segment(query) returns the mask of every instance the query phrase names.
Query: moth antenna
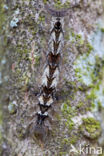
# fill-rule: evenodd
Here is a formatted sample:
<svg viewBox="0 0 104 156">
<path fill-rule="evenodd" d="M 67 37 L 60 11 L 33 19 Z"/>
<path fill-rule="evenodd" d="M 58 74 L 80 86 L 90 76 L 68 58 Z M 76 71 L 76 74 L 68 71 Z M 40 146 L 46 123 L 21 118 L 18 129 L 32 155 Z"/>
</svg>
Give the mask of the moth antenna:
<svg viewBox="0 0 104 156">
<path fill-rule="evenodd" d="M 56 17 L 63 17 L 67 15 L 69 8 L 61 10 L 56 10 L 51 8 L 47 5 L 45 5 L 45 8 L 51 16 Z"/>
</svg>

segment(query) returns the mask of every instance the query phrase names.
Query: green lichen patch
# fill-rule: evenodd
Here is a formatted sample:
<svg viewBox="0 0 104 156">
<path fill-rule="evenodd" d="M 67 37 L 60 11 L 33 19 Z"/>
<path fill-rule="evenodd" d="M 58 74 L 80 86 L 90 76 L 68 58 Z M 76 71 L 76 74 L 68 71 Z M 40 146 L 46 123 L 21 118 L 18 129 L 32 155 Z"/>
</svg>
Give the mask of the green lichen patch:
<svg viewBox="0 0 104 156">
<path fill-rule="evenodd" d="M 40 59 L 41 57 L 39 55 L 35 57 L 35 66 L 38 66 L 40 63 Z"/>
<path fill-rule="evenodd" d="M 79 54 L 87 54 L 83 57 L 84 59 L 86 55 L 86 58 L 91 52 L 92 50 L 93 52 L 93 47 L 84 36 L 83 32 L 78 33 L 78 34 L 74 31 L 71 29 L 70 28 L 70 32 L 69 30 L 66 36 L 66 40 L 67 38 L 70 43 L 71 44 L 69 44 L 71 49 L 73 49 L 73 45 L 75 47 Z M 72 51 L 73 53 L 73 50 Z"/>
<path fill-rule="evenodd" d="M 31 73 L 30 75 L 29 71 L 24 71 L 20 68 L 17 67 L 14 72 L 13 74 L 16 80 L 16 84 L 13 85 L 16 85 L 21 88 L 21 91 L 24 91 L 27 87 L 27 86 L 29 83 L 31 79 Z"/>
<path fill-rule="evenodd" d="M 88 49 L 87 51 L 88 55 L 92 50 L 94 50 L 93 46 L 88 42 L 86 45 Z"/>
<path fill-rule="evenodd" d="M 68 8 L 70 7 L 70 1 L 69 0 L 65 0 L 67 1 L 63 4 L 62 5 L 61 0 L 54 0 L 55 4 L 54 5 L 57 9 Z"/>
<path fill-rule="evenodd" d="M 54 0 L 55 4 L 55 7 L 59 9 L 62 8 L 62 4 L 60 0 Z"/>
<path fill-rule="evenodd" d="M 43 2 L 45 5 L 48 1 L 49 0 L 43 0 Z"/>
<path fill-rule="evenodd" d="M 77 59 L 74 64 L 75 74 L 75 75 L 80 83 L 80 85 L 78 89 L 81 91 L 84 91 L 84 88 L 86 88 L 85 90 L 87 93 L 86 100 L 90 101 L 91 107 L 94 109 L 98 108 L 97 109 L 101 110 L 101 108 L 104 104 L 104 94 L 103 90 L 104 72 L 104 60 L 103 49 L 104 49 L 102 44 L 101 44 L 100 40 L 102 36 L 101 30 L 98 29 L 95 35 L 93 38 L 98 38 L 98 43 L 92 39 L 89 44 L 89 42 L 86 42 L 87 53 L 82 54 L 84 55 L 79 55 L 77 58 Z M 71 35 L 75 38 L 76 35 L 75 34 Z M 79 35 L 77 38 L 81 38 Z M 99 102 L 100 104 L 100 109 L 99 106 Z M 99 51 L 99 47 L 101 47 L 100 49 Z"/>
<path fill-rule="evenodd" d="M 76 107 L 79 109 L 82 107 L 83 107 L 84 104 L 81 100 Z"/>
<path fill-rule="evenodd" d="M 75 108 L 71 107 L 70 102 L 68 99 L 63 105 L 62 107 L 62 111 L 63 115 L 66 120 L 65 122 L 65 126 L 70 130 L 68 131 L 72 131 L 72 130 L 74 127 L 74 123 L 71 119 L 74 115 L 75 117 L 76 112 Z"/>
<path fill-rule="evenodd" d="M 89 118 L 83 118 L 83 122 L 81 126 L 79 128 L 82 133 L 85 137 L 87 137 L 91 139 L 97 139 L 101 133 L 101 129 L 100 122 L 91 117 L 87 117 Z"/>
<path fill-rule="evenodd" d="M 104 34 L 104 28 L 101 28 L 101 30 Z"/>
<path fill-rule="evenodd" d="M 96 108 L 96 106 L 98 110 L 101 110 L 101 108 L 103 105 L 104 97 L 103 99 L 104 94 L 103 89 L 103 74 L 104 70 L 102 64 L 101 66 L 101 61 L 99 65 L 99 63 L 100 62 L 98 62 L 94 69 L 94 74 L 96 78 L 96 81 L 94 78 L 93 81 L 94 85 L 93 86 L 91 90 L 91 91 L 86 94 L 86 98 L 91 101 L 91 104 L 92 108 Z M 98 67 L 99 66 L 99 69 Z"/>
<path fill-rule="evenodd" d="M 26 135 L 26 129 L 20 124 L 18 124 L 16 128 L 16 134 L 19 139 L 24 139 Z"/>
<path fill-rule="evenodd" d="M 83 92 L 86 92 L 88 89 L 93 88 L 93 85 L 87 86 L 86 85 L 82 83 L 82 85 L 81 83 L 78 87 L 78 91 L 79 90 Z"/>
<path fill-rule="evenodd" d="M 5 16 L 6 17 L 5 13 L 4 4 L 5 3 L 1 2 L 0 7 L 0 33 L 1 33 L 3 29 L 1 29 L 4 24 L 4 23 L 6 20 Z"/>
<path fill-rule="evenodd" d="M 74 144 L 73 145 L 76 144 L 79 139 L 79 135 L 77 135 L 76 131 L 75 133 L 73 133 L 69 136 L 66 137 L 65 136 L 61 137 L 61 141 L 60 142 L 61 142 L 60 152 L 59 153 L 64 153 L 65 152 L 66 154 L 69 153 L 69 147 L 70 147 L 70 145 Z M 64 138 L 63 138 L 64 137 Z"/>
<path fill-rule="evenodd" d="M 62 144 L 69 144 L 69 142 L 70 138 L 65 138 L 62 140 Z"/>
<path fill-rule="evenodd" d="M 70 144 L 74 144 L 78 141 L 79 137 L 79 136 L 72 134 L 72 136 L 70 138 Z"/>
<path fill-rule="evenodd" d="M 66 156 L 67 154 L 67 152 L 61 152 L 60 151 L 59 156 Z"/>
<path fill-rule="evenodd" d="M 98 102 L 98 110 L 101 111 L 103 107 L 101 102 L 99 100 Z"/>
<path fill-rule="evenodd" d="M 92 45 L 86 40 L 83 40 L 83 42 L 81 41 L 82 39 L 81 35 L 79 34 L 76 35 L 75 33 L 73 36 L 72 34 L 71 40 L 74 41 L 76 46 L 81 55 L 78 56 L 76 61 L 74 63 L 75 74 L 78 80 L 79 81 L 84 84 L 89 85 L 89 86 L 92 85 L 92 81 L 91 78 L 95 79 L 94 78 L 94 76 L 92 68 L 93 68 L 93 64 L 96 62 L 93 62 L 93 59 L 90 54 L 94 49 Z"/>
<path fill-rule="evenodd" d="M 77 91 L 76 82 L 74 81 L 68 81 L 68 80 L 64 78 L 64 80 L 66 88 L 62 89 L 60 94 L 61 94 L 62 96 L 65 100 L 66 102 L 67 100 L 66 101 L 67 98 L 69 102 L 70 100 L 74 100 L 75 96 L 75 94 Z"/>
<path fill-rule="evenodd" d="M 40 23 L 43 23 L 45 21 L 45 17 L 46 16 L 42 15 L 42 13 L 41 13 L 38 20 L 39 20 Z"/>
<path fill-rule="evenodd" d="M 94 78 L 93 70 L 92 69 L 92 65 L 89 64 L 89 58 L 90 56 L 86 54 L 83 54 L 83 56 L 80 56 L 74 64 L 75 74 L 78 80 L 79 81 L 83 84 L 87 85 L 88 86 L 92 85 L 93 79 L 92 81 L 92 76 Z"/>
</svg>

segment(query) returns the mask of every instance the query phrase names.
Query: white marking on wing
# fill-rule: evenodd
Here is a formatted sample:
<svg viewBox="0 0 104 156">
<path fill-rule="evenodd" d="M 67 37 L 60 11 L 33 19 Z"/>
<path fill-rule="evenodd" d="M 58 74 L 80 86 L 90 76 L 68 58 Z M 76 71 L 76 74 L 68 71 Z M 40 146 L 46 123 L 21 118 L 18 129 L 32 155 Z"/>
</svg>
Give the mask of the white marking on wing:
<svg viewBox="0 0 104 156">
<path fill-rule="evenodd" d="M 51 34 L 50 38 L 49 43 L 54 40 L 55 42 L 56 38 L 54 30 Z"/>
<path fill-rule="evenodd" d="M 48 116 L 48 112 L 45 112 L 44 115 L 47 116 Z"/>
<path fill-rule="evenodd" d="M 49 66 L 47 66 L 44 71 L 43 77 L 48 76 L 49 76 Z"/>
<path fill-rule="evenodd" d="M 63 33 L 61 32 L 59 36 L 58 41 L 63 41 Z"/>
<path fill-rule="evenodd" d="M 47 77 L 45 75 L 42 79 L 42 84 L 43 86 L 47 86 L 48 82 Z"/>
<path fill-rule="evenodd" d="M 54 79 L 52 82 L 51 87 L 56 87 L 59 79 L 59 69 L 57 67 L 53 75 Z"/>
<path fill-rule="evenodd" d="M 47 76 L 49 76 L 49 67 L 48 65 L 44 71 L 44 73 L 42 77 L 42 84 L 43 86 L 47 86 L 48 80 L 47 81 Z"/>
<path fill-rule="evenodd" d="M 55 41 L 52 40 L 49 44 L 49 51 L 51 51 L 54 55 L 54 46 L 53 42 Z"/>
<path fill-rule="evenodd" d="M 52 97 L 51 97 L 46 104 L 46 106 L 50 106 L 53 102 L 53 101 Z"/>
<path fill-rule="evenodd" d="M 46 116 L 48 116 L 48 112 L 43 113 L 40 111 L 39 110 L 38 114 Z"/>
<path fill-rule="evenodd" d="M 51 87 L 53 88 L 57 86 L 58 80 L 60 78 L 57 77 L 53 79 L 55 80 L 52 81 Z"/>
<path fill-rule="evenodd" d="M 56 54 L 61 53 L 62 53 L 62 49 L 63 45 L 62 42 L 60 42 L 58 48 L 56 52 Z"/>
<path fill-rule="evenodd" d="M 40 110 L 39 112 L 37 113 L 41 115 L 42 114 Z"/>
<path fill-rule="evenodd" d="M 41 96 L 38 98 L 41 105 L 45 105 L 44 104 L 43 96 Z"/>
<path fill-rule="evenodd" d="M 53 75 L 53 77 L 57 78 L 58 76 L 59 78 L 59 69 L 57 67 Z"/>
</svg>

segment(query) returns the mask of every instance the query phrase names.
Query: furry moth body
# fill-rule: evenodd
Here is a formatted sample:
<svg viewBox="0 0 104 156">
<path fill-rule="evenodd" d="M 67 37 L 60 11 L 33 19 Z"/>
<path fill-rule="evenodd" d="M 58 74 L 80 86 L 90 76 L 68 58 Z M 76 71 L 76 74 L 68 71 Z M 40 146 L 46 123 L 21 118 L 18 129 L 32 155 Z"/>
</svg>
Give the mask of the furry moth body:
<svg viewBox="0 0 104 156">
<path fill-rule="evenodd" d="M 53 24 L 53 26 L 50 34 L 50 38 L 48 44 L 48 52 L 46 58 L 46 63 L 43 74 L 42 78 L 41 87 L 41 91 L 38 97 L 38 103 L 40 110 L 41 111 L 37 112 L 37 118 L 35 128 L 34 132 L 35 131 L 43 134 L 44 132 L 44 122 L 47 117 L 49 117 L 48 112 L 49 108 L 51 107 L 55 100 L 54 94 L 56 91 L 57 86 L 59 79 L 59 73 L 60 73 L 59 69 L 60 61 L 62 53 L 62 48 L 64 44 L 64 36 L 63 32 L 62 23 L 60 18 L 63 17 L 66 12 L 60 12 L 62 11 L 57 12 L 57 11 L 53 13 L 53 11 L 46 7 L 47 11 L 53 16 L 54 16 L 55 20 Z"/>
</svg>

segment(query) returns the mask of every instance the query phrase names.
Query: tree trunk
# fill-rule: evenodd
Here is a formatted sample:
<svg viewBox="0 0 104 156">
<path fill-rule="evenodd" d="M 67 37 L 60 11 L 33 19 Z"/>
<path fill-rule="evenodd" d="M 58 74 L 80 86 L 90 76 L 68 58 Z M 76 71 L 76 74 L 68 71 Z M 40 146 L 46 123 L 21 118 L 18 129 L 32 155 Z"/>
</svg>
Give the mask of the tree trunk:
<svg viewBox="0 0 104 156">
<path fill-rule="evenodd" d="M 31 0 L 17 0 L 5 1 L 1 0 L 0 9 L 0 88 L 0 155 L 4 156 L 70 156 L 103 155 L 104 139 L 104 119 L 103 121 L 104 113 L 104 22 L 103 9 L 104 3 L 100 0 L 88 0 L 70 1 L 57 0 L 51 1 L 45 0 L 41 1 Z M 48 49 L 48 42 L 52 23 L 56 19 L 50 15 L 44 7 L 47 2 L 52 9 L 53 5 L 55 9 L 64 9 L 69 8 L 67 16 L 63 17 L 64 33 L 64 47 L 62 50 L 62 56 L 60 66 L 60 78 L 57 89 L 56 95 L 58 99 L 49 110 L 50 120 L 46 120 L 46 124 L 48 127 L 47 135 L 44 140 L 38 139 L 34 134 L 31 128 L 35 125 L 36 117 L 35 113 L 39 110 L 38 103 L 37 93 L 39 93 L 44 66 L 46 62 L 46 56 Z"/>
</svg>

